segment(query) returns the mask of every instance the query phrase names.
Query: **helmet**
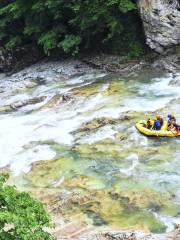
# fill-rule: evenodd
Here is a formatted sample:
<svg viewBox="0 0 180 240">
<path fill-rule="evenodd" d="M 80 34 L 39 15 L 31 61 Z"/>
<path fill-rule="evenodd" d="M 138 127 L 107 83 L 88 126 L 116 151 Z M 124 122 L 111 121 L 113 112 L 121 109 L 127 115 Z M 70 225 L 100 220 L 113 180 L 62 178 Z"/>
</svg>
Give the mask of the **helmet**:
<svg viewBox="0 0 180 240">
<path fill-rule="evenodd" d="M 156 119 L 158 120 L 161 119 L 160 115 L 156 115 Z"/>
<path fill-rule="evenodd" d="M 173 116 L 170 114 L 168 114 L 168 118 L 171 118 Z"/>
</svg>

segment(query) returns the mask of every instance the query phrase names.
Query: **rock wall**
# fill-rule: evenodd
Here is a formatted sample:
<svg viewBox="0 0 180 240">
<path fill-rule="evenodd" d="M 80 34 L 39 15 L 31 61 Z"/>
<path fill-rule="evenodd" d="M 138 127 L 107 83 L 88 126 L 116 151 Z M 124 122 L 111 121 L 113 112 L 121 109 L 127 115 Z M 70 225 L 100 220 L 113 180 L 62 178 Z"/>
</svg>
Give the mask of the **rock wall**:
<svg viewBox="0 0 180 240">
<path fill-rule="evenodd" d="M 17 71 L 24 67 L 36 62 L 41 59 L 43 55 L 37 47 L 33 45 L 27 45 L 25 46 L 16 48 L 14 51 L 7 51 L 2 48 L 0 48 L 0 72 L 4 72 Z"/>
<path fill-rule="evenodd" d="M 149 46 L 157 52 L 162 53 L 167 49 L 172 47 L 174 45 L 180 44 L 180 1 L 178 0 L 138 0 L 138 4 L 140 13 L 144 26 L 144 30 L 146 35 L 147 43 Z"/>
</svg>

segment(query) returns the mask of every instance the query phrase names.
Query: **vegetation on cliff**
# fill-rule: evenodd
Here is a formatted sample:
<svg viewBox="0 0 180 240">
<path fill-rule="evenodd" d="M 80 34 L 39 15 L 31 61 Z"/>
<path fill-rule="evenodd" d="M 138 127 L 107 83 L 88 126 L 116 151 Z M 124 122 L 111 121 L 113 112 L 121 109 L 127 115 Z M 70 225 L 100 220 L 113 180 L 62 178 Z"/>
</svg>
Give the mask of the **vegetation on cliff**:
<svg viewBox="0 0 180 240">
<path fill-rule="evenodd" d="M 50 227 L 50 219 L 48 215 L 45 211 L 42 204 L 30 197 L 28 193 L 23 192 L 19 193 L 14 187 L 5 185 L 6 177 L 0 175 L 0 232 L 1 240 L 27 239 L 38 240 L 42 239 L 51 240 L 56 239 L 47 232 L 43 230 L 44 227 Z"/>
<path fill-rule="evenodd" d="M 64 0 L 29 0 L 28 2 L 24 0 L 5 0 L 0 2 L 0 45 L 6 49 L 11 50 L 18 46 L 30 43 L 34 43 L 42 47 L 42 48 L 47 55 L 50 55 L 54 49 L 59 49 L 68 54 L 74 55 L 84 51 L 101 49 L 113 53 L 119 53 L 123 55 L 127 55 L 127 51 L 131 56 L 137 56 L 142 53 L 142 43 L 143 35 L 140 20 L 138 16 L 136 4 L 134 0 L 84 0 L 72 0 L 68 1 Z"/>
</svg>

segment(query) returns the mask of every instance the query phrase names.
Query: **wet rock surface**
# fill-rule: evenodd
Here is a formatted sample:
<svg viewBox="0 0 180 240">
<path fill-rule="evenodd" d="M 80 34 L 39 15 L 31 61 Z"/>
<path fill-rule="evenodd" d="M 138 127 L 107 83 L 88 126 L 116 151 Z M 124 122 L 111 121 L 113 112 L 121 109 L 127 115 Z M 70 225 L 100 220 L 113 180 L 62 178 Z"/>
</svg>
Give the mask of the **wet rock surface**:
<svg viewBox="0 0 180 240">
<path fill-rule="evenodd" d="M 44 96 L 40 97 L 38 99 L 38 97 L 22 101 L 18 101 L 11 104 L 10 103 L 10 107 L 14 110 L 15 110 L 22 107 L 29 105 L 37 104 L 38 103 L 43 102 L 41 101 L 45 100 L 46 97 L 42 97 Z"/>
<path fill-rule="evenodd" d="M 2 74 L 0 80 L 0 84 L 1 96 L 6 96 L 7 98 L 8 94 L 13 94 L 22 93 L 28 89 L 30 90 L 40 85 L 44 86 L 45 85 L 49 82 L 53 81 L 54 82 L 63 82 L 68 80 L 72 78 L 78 74 L 78 75 L 82 76 L 86 73 L 95 73 L 95 70 L 87 65 L 82 63 L 82 62 L 75 60 L 67 60 L 69 61 L 59 62 L 45 62 L 47 61 L 40 62 L 34 65 L 10 76 L 5 76 L 7 75 Z M 77 65 L 81 66 L 79 67 L 81 68 L 76 68 Z"/>
<path fill-rule="evenodd" d="M 178 236 L 168 235 L 153 235 L 140 232 L 130 232 L 116 231 L 118 230 L 114 231 L 108 230 L 110 231 L 102 231 L 102 233 L 96 234 L 89 236 L 87 234 L 86 239 L 89 240 L 173 240 L 177 239 L 178 240 Z M 78 239 L 82 239 L 84 238 L 80 238 Z"/>
<path fill-rule="evenodd" d="M 169 84 L 169 85 L 173 86 L 177 86 L 178 88 L 180 85 L 180 81 L 178 79 L 174 79 L 170 81 Z"/>
<path fill-rule="evenodd" d="M 111 73 L 115 73 L 132 75 L 141 71 L 142 68 L 146 66 L 146 63 L 143 61 L 135 60 L 131 60 L 127 62 L 123 63 L 123 61 L 122 57 L 119 56 L 102 54 L 97 56 L 92 56 L 84 58 L 83 57 L 83 62 L 84 62 L 93 67 L 99 69 L 103 69 L 103 70 Z"/>
<path fill-rule="evenodd" d="M 117 119 L 109 118 L 102 117 L 102 118 L 93 119 L 93 121 L 85 123 L 79 128 L 78 132 L 88 131 L 100 128 L 101 127 L 108 125 L 114 125 L 119 123 L 119 124 L 124 121 L 128 121 L 133 119 L 134 117 L 133 118 L 132 114 L 124 113 L 125 114 L 121 116 Z"/>
<path fill-rule="evenodd" d="M 104 70 L 111 73 L 117 73 L 123 76 L 131 76 L 133 77 L 144 71 L 146 68 L 146 71 L 159 71 L 166 70 L 167 72 L 171 72 L 175 73 L 178 70 L 180 70 L 180 53 L 175 53 L 177 54 L 168 54 L 164 56 L 154 54 L 150 55 L 152 54 L 146 56 L 140 60 L 135 60 L 127 61 L 124 63 L 122 63 L 122 59 L 120 56 L 108 55 L 102 54 L 98 56 L 90 56 L 83 59 L 83 62 L 87 63 L 90 66 L 99 69 Z"/>
</svg>

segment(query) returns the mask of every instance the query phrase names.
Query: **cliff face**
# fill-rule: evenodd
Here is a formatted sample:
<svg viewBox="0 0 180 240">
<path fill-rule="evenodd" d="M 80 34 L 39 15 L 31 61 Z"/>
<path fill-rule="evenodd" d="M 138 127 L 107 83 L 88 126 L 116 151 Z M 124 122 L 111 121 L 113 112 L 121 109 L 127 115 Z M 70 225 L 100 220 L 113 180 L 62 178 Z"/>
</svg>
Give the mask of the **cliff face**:
<svg viewBox="0 0 180 240">
<path fill-rule="evenodd" d="M 41 59 L 42 59 L 43 56 L 39 49 L 36 46 L 32 45 L 27 45 L 25 46 L 24 46 L 16 48 L 16 50 L 12 51 L 7 51 L 3 49 L 0 48 L 0 72 L 9 72 L 13 70 L 18 70 L 22 68 L 23 67 L 28 66 L 28 65 L 36 62 Z"/>
<path fill-rule="evenodd" d="M 138 3 L 140 13 L 144 26 L 144 30 L 146 35 L 147 43 L 149 46 L 157 52 L 162 53 L 167 49 L 174 45 L 180 44 L 180 0 L 139 0 Z"/>
</svg>

